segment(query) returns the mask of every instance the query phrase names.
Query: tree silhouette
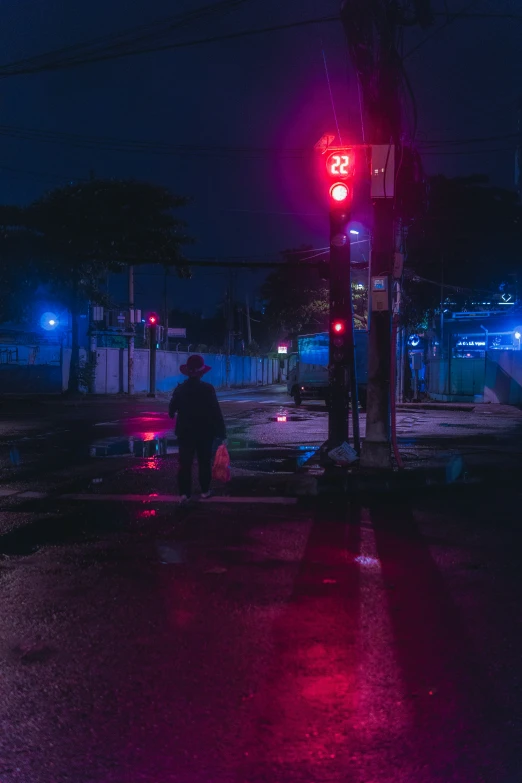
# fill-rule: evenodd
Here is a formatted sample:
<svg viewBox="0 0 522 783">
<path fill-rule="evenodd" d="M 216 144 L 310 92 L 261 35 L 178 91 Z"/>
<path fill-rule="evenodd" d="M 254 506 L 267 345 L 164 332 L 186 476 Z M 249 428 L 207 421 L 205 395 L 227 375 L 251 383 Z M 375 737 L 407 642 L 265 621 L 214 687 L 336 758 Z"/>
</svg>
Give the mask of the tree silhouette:
<svg viewBox="0 0 522 783">
<path fill-rule="evenodd" d="M 40 279 L 51 287 L 54 295 L 70 310 L 72 317 L 72 349 L 69 391 L 77 392 L 79 388 L 79 357 L 78 318 L 82 303 L 88 300 L 96 302 L 100 300 L 99 281 L 108 271 L 119 272 L 134 264 L 160 264 L 165 267 L 176 267 L 180 275 L 188 276 L 188 267 L 182 252 L 183 246 L 192 241 L 186 233 L 186 223 L 175 216 L 174 211 L 187 203 L 187 198 L 175 196 L 167 188 L 133 180 L 113 180 L 93 179 L 85 183 L 73 184 L 55 189 L 18 213 L 19 224 L 24 235 L 30 237 L 31 258 Z M 25 263 L 29 265 L 30 259 L 26 254 Z"/>
</svg>

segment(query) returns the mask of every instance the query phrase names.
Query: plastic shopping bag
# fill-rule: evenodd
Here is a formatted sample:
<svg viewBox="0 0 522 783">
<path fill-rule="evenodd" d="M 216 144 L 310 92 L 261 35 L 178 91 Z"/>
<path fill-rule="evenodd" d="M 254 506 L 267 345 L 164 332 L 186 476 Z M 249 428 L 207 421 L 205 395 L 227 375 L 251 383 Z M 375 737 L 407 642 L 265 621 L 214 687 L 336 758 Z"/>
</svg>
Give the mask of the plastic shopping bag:
<svg viewBox="0 0 522 783">
<path fill-rule="evenodd" d="M 230 457 L 226 446 L 223 444 L 218 447 L 214 460 L 212 472 L 212 478 L 216 481 L 223 483 L 230 481 Z"/>
</svg>

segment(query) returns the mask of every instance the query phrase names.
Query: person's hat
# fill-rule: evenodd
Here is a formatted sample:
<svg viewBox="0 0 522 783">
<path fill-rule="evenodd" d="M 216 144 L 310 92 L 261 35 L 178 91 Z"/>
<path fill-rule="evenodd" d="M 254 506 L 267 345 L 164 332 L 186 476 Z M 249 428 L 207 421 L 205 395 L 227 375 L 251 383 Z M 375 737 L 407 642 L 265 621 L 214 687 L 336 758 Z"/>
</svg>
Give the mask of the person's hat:
<svg viewBox="0 0 522 783">
<path fill-rule="evenodd" d="M 186 364 L 180 367 L 180 372 L 189 377 L 200 377 L 210 371 L 211 367 L 206 365 L 202 356 L 198 355 L 191 355 L 188 359 Z"/>
</svg>

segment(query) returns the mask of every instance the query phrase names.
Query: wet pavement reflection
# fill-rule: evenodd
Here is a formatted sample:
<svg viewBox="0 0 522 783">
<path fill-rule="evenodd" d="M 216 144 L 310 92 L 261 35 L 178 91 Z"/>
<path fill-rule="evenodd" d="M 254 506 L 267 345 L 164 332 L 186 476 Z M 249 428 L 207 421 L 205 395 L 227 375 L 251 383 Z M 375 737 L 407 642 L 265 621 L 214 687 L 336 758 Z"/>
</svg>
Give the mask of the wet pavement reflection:
<svg viewBox="0 0 522 783">
<path fill-rule="evenodd" d="M 89 446 L 90 457 L 118 457 L 127 456 L 150 460 L 143 467 L 155 468 L 154 459 L 178 454 L 178 444 L 170 421 L 164 417 L 143 415 L 126 420 L 125 435 L 113 436 L 98 440 Z M 319 444 L 306 444 L 264 443 L 245 436 L 246 427 L 234 423 L 229 426 L 228 449 L 233 463 L 244 467 L 245 463 L 262 472 L 292 472 L 301 468 L 313 457 L 319 448 Z M 282 406 L 276 415 L 266 417 L 265 421 L 271 424 L 284 425 L 288 423 L 308 421 L 306 416 L 292 414 Z M 106 426 L 110 426 L 114 423 L 110 422 Z M 152 425 L 156 425 L 156 429 L 152 429 Z"/>
</svg>

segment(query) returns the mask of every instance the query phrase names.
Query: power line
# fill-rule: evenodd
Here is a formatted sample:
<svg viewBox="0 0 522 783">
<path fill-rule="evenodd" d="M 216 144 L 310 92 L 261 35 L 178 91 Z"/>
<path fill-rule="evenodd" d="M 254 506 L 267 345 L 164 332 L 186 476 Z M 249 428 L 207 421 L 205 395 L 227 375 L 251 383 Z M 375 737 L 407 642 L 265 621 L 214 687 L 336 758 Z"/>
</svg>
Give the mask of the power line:
<svg viewBox="0 0 522 783">
<path fill-rule="evenodd" d="M 143 54 L 179 49 L 225 41 L 229 41 L 267 33 L 338 21 L 338 16 L 324 16 L 315 18 L 259 28 L 246 29 L 241 31 L 185 41 L 159 45 L 139 47 L 125 51 L 116 51 L 103 54 L 93 54 L 75 59 L 50 61 L 36 66 L 25 66 L 13 67 L 10 63 L 0 68 L 0 78 L 6 78 L 14 76 L 68 69 L 77 66 Z M 52 52 L 41 57 L 52 56 Z"/>
<path fill-rule="evenodd" d="M 458 15 L 459 19 L 497 19 L 522 20 L 522 15 L 520 14 L 502 12 L 502 13 L 477 12 L 473 13 L 459 13 Z M 439 13 L 434 13 L 433 17 L 442 17 L 447 18 L 447 14 Z"/>
<path fill-rule="evenodd" d="M 55 182 L 60 180 L 65 182 L 74 181 L 83 181 L 87 178 L 79 178 L 77 177 L 73 178 L 63 175 L 53 174 L 50 172 L 45 172 L 22 169 L 12 167 L 6 164 L 0 163 L 0 170 L 12 173 L 44 179 Z"/>
<path fill-rule="evenodd" d="M 165 37 L 173 30 L 199 20 L 214 17 L 231 10 L 247 2 L 247 0 L 219 0 L 219 2 L 198 8 L 192 11 L 173 15 L 157 20 L 147 25 L 143 25 L 125 30 L 119 33 L 103 36 L 87 42 L 64 47 L 45 53 L 13 62 L 4 66 L 0 66 L 0 70 L 16 67 L 22 67 L 45 65 L 48 58 L 63 55 L 77 55 L 84 51 L 85 55 L 103 52 L 103 43 L 106 51 L 134 43 L 157 37 Z"/>
<path fill-rule="evenodd" d="M 484 137 L 477 137 L 454 139 L 425 140 L 419 143 L 419 146 L 429 148 L 448 145 L 453 146 L 482 143 L 494 141 L 499 141 L 512 139 L 520 137 L 518 133 L 511 133 L 510 134 L 506 134 Z"/>
<path fill-rule="evenodd" d="M 186 268 L 195 267 L 225 267 L 233 269 L 237 269 L 294 268 L 303 268 L 305 261 L 290 261 L 286 260 L 272 261 L 256 261 L 240 260 L 236 261 L 216 260 L 212 261 L 200 260 L 186 259 Z M 322 269 L 324 266 L 324 262 L 314 262 L 306 265 L 309 268 L 315 268 Z M 133 261 L 136 265 L 138 260 L 128 259 L 129 261 Z"/>
<path fill-rule="evenodd" d="M 329 93 L 332 109 L 337 131 L 338 138 L 341 145 L 342 145 L 342 141 L 336 109 L 332 89 L 328 69 L 324 48 L 322 48 L 322 53 L 324 64 L 326 77 Z"/>
<path fill-rule="evenodd" d="M 474 0 L 459 11 L 448 17 L 445 22 L 433 31 L 405 54 L 403 59 L 406 59 L 421 48 L 426 43 L 450 25 L 473 7 L 479 0 Z"/>
<path fill-rule="evenodd" d="M 311 216 L 316 217 L 321 217 L 325 218 L 325 212 L 315 213 L 290 212 L 284 211 L 262 210 L 257 210 L 234 208 L 224 208 L 220 211 L 234 213 L 256 214 L 271 215 L 309 217 Z"/>
<path fill-rule="evenodd" d="M 294 157 L 299 159 L 313 154 L 313 150 L 304 148 L 269 148 L 240 146 L 230 147 L 206 145 L 177 145 L 163 142 L 127 139 L 120 139 L 113 137 L 93 136 L 12 126 L 0 125 L 0 136 L 23 140 L 38 141 L 48 143 L 57 143 L 77 147 L 110 151 L 152 153 L 160 155 L 206 155 L 214 157 L 244 154 L 251 157 L 270 155 L 279 155 L 290 158 Z"/>
<path fill-rule="evenodd" d="M 465 150 L 459 150 L 449 151 L 445 150 L 437 151 L 423 151 L 422 156 L 453 156 L 458 155 L 462 156 L 467 155 L 482 154 L 486 154 L 500 152 L 514 152 L 516 148 L 514 145 L 510 147 L 502 147 L 485 149 Z"/>
</svg>

